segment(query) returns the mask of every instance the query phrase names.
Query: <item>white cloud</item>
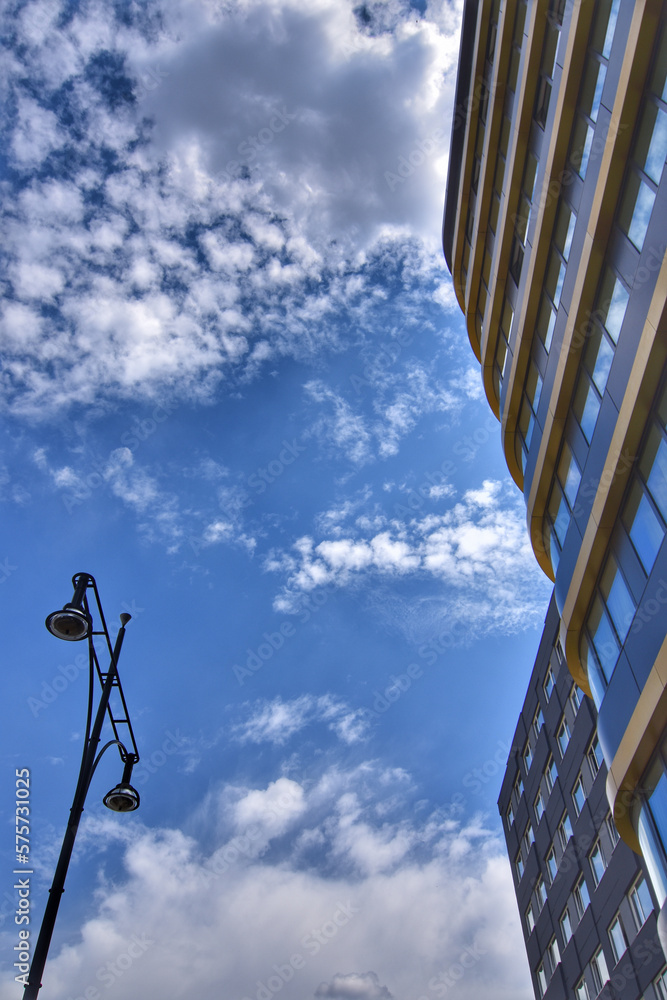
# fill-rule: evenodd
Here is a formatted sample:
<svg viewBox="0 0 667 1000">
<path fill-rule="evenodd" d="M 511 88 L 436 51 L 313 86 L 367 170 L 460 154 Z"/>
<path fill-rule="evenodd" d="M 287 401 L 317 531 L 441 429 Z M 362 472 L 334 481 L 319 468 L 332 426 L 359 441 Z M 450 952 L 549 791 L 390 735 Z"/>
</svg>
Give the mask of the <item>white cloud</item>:
<svg viewBox="0 0 667 1000">
<path fill-rule="evenodd" d="M 263 788 L 239 790 L 232 797 L 222 788 L 209 797 L 209 806 L 217 815 L 220 832 L 208 849 L 200 841 L 205 817 L 200 812 L 192 823 L 196 836 L 171 828 L 149 829 L 134 821 L 88 817 L 79 832 L 79 857 L 116 844 L 122 851 L 122 870 L 108 880 L 101 870 L 86 921 L 58 950 L 54 944 L 47 966 L 48 988 L 52 1000 L 66 1000 L 95 986 L 108 999 L 158 995 L 176 999 L 195 994 L 205 1000 L 218 1000 L 221 995 L 252 1000 L 287 986 L 303 997 L 358 998 L 437 996 L 436 989 L 463 953 L 469 957 L 456 989 L 462 1000 L 492 994 L 500 1000 L 529 1000 L 532 992 L 525 964 L 515 961 L 523 946 L 508 860 L 495 836 L 472 824 L 470 830 L 438 812 L 425 819 L 373 822 L 374 808 L 395 788 L 382 783 L 382 771 L 368 764 L 349 772 L 325 772 L 310 789 L 293 779 L 279 778 Z M 331 862 L 327 875 L 307 864 L 304 842 Z M 1 1000 L 11 1000 L 15 984 L 6 980 L 0 987 Z M 473 845 L 463 861 L 457 848 L 467 839 Z M 362 855 L 374 849 L 381 853 L 372 865 Z M 270 854 L 271 844 L 283 844 L 282 852 Z M 308 831 L 319 831 L 320 836 L 300 837 Z"/>
<path fill-rule="evenodd" d="M 269 742 L 275 745 L 282 745 L 307 726 L 324 721 L 343 743 L 352 744 L 361 741 L 367 733 L 368 724 L 360 711 L 352 708 L 343 701 L 329 694 L 318 696 L 304 694 L 290 701 L 284 701 L 279 697 L 269 702 L 261 703 L 246 721 L 235 726 L 233 732 L 234 738 L 243 743 L 256 743 Z"/>
<path fill-rule="evenodd" d="M 380 582 L 398 576 L 430 577 L 448 585 L 439 601 L 430 603 L 435 624 L 445 616 L 453 628 L 465 621 L 479 633 L 489 630 L 516 631 L 541 614 L 549 585 L 538 571 L 526 532 L 524 508 L 514 491 L 494 480 L 485 480 L 480 488 L 468 490 L 461 500 L 443 513 L 425 515 L 404 524 L 395 521 L 371 537 L 338 537 L 317 542 L 310 536 L 302 536 L 289 551 L 274 550 L 265 561 L 265 570 L 283 574 L 287 580 L 273 603 L 277 611 L 296 612 L 304 594 L 324 585 L 349 586 L 371 577 Z M 396 621 L 405 614 L 395 615 L 395 608 L 387 614 Z M 364 519 L 357 519 L 357 533 L 363 529 Z"/>
<path fill-rule="evenodd" d="M 461 3 L 416 17 L 407 4 L 370 5 L 370 23 L 363 23 L 352 4 L 324 0 L 305 9 L 290 0 L 268 3 L 252 0 L 234 9 L 197 2 L 146 5 L 133 21 L 114 19 L 114 8 L 91 4 L 64 18 L 55 0 L 29 5 L 5 18 L 18 40 L 3 74 L 17 96 L 15 115 L 4 122 L 21 183 L 3 225 L 2 244 L 12 281 L 4 315 L 8 329 L 6 405 L 34 419 L 71 404 L 93 405 L 105 397 L 152 397 L 159 390 L 206 401 L 234 371 L 251 378 L 271 355 L 311 357 L 320 349 L 334 349 L 386 294 L 366 280 L 375 253 L 404 255 L 407 290 L 410 271 L 441 283 L 442 264 L 432 241 L 433 205 L 441 203 L 443 179 L 436 164 L 447 143 L 449 111 L 454 85 Z M 372 439 L 387 456 L 415 421 L 415 394 L 398 386 L 372 426 L 339 394 L 327 399 L 333 412 L 322 429 L 359 464 L 370 459 Z M 384 175 L 421 146 L 423 163 L 391 190 Z M 46 330 L 26 308 L 39 298 L 57 306 Z"/>
<path fill-rule="evenodd" d="M 336 974 L 329 983 L 322 983 L 315 992 L 315 998 L 327 998 L 327 1000 L 394 1000 L 387 987 L 381 985 L 375 972 L 370 971 L 365 973 Z"/>
</svg>

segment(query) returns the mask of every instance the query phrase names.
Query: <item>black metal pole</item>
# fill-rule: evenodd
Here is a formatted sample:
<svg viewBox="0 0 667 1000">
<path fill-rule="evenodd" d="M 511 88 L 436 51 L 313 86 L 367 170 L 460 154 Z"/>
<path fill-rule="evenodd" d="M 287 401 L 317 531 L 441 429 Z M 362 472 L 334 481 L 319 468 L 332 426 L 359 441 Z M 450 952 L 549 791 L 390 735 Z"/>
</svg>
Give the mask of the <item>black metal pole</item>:
<svg viewBox="0 0 667 1000">
<path fill-rule="evenodd" d="M 40 930 L 22 1000 L 36 1000 L 41 985 L 41 979 L 48 953 L 60 902 L 63 893 L 68 867 L 93 770 L 102 727 L 116 673 L 118 659 L 125 634 L 124 623 L 120 628 L 116 641 L 110 666 L 106 678 L 95 720 L 87 745 L 80 771 L 69 819 Z"/>
</svg>

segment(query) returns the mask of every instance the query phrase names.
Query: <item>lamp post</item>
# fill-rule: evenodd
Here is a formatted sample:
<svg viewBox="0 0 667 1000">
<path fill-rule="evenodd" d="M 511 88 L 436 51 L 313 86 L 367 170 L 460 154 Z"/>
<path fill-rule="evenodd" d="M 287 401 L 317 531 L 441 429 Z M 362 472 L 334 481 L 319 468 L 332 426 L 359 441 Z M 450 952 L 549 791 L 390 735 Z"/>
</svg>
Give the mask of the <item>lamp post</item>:
<svg viewBox="0 0 667 1000">
<path fill-rule="evenodd" d="M 140 796 L 130 783 L 132 769 L 139 756 L 118 672 L 118 661 L 125 633 L 125 627 L 131 616 L 126 613 L 120 615 L 121 626 L 113 646 L 106 625 L 95 580 L 89 573 L 77 573 L 72 580 L 74 591 L 72 601 L 46 618 L 46 627 L 56 637 L 68 641 L 88 640 L 89 660 L 89 691 L 86 730 L 80 770 L 69 819 L 24 992 L 22 1000 L 36 1000 L 38 994 L 73 847 L 88 790 L 95 770 L 104 752 L 112 745 L 117 745 L 124 768 L 121 780 L 104 798 L 104 804 L 115 812 L 128 812 L 139 808 Z M 106 672 L 102 672 L 93 640 L 95 636 L 104 636 L 110 664 Z M 114 738 L 97 751 L 104 719 L 108 712 Z M 89 607 L 88 593 L 93 591 L 101 628 L 95 630 Z M 93 722 L 93 705 L 96 673 L 103 688 Z"/>
</svg>

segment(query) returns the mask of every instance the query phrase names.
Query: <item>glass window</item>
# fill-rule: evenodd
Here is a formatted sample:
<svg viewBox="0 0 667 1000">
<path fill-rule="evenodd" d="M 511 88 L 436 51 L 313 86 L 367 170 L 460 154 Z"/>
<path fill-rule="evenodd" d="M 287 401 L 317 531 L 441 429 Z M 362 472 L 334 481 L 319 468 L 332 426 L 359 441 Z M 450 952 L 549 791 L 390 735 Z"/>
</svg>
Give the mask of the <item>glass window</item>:
<svg viewBox="0 0 667 1000">
<path fill-rule="evenodd" d="M 533 729 L 536 740 L 544 724 L 544 719 L 541 707 L 538 707 L 533 720 Z"/>
<path fill-rule="evenodd" d="M 575 812 L 577 817 L 581 814 L 586 798 L 583 783 L 581 777 L 578 777 L 572 791 L 572 796 Z"/>
<path fill-rule="evenodd" d="M 558 868 L 555 855 L 555 852 L 552 846 L 545 859 L 545 862 L 549 877 L 550 882 L 552 883 L 556 877 Z"/>
<path fill-rule="evenodd" d="M 639 465 L 640 471 L 658 511 L 662 517 L 663 521 L 667 521 L 667 443 L 661 429 L 653 425 L 641 454 Z"/>
<path fill-rule="evenodd" d="M 547 989 L 548 981 L 544 966 L 544 963 L 540 963 L 536 971 L 539 992 L 539 996 L 543 997 Z"/>
<path fill-rule="evenodd" d="M 558 834 L 561 850 L 564 852 L 569 841 L 573 834 L 572 826 L 567 812 L 565 812 L 558 826 Z"/>
<path fill-rule="evenodd" d="M 507 809 L 506 816 L 506 820 L 508 828 L 511 827 L 514 821 L 514 814 L 513 807 L 511 801 L 510 802 Z"/>
<path fill-rule="evenodd" d="M 546 887 L 541 876 L 539 876 L 535 884 L 535 894 L 536 904 L 540 913 L 546 901 L 547 896 Z"/>
<path fill-rule="evenodd" d="M 603 876 L 606 869 L 606 865 L 599 838 L 595 843 L 589 855 L 589 860 L 594 882 L 597 888 Z"/>
<path fill-rule="evenodd" d="M 629 896 L 634 919 L 637 931 L 641 928 L 653 910 L 653 903 L 647 883 L 642 876 L 631 889 Z"/>
<path fill-rule="evenodd" d="M 539 791 L 535 800 L 534 807 L 536 817 L 538 824 L 545 810 L 544 803 L 541 791 Z"/>
<path fill-rule="evenodd" d="M 609 979 L 609 975 L 606 962 L 602 948 L 599 948 L 591 960 L 590 964 L 596 991 L 596 995 L 601 991 L 605 984 Z"/>
<path fill-rule="evenodd" d="M 609 812 L 605 818 L 605 824 L 608 836 L 612 849 L 619 843 L 619 835 L 615 824 L 610 813 Z"/>
<path fill-rule="evenodd" d="M 625 185 L 619 213 L 619 225 L 639 252 L 642 251 L 655 200 L 655 191 L 634 170 L 630 170 Z"/>
<path fill-rule="evenodd" d="M 563 717 L 557 736 L 558 743 L 561 755 L 563 758 L 570 740 L 570 732 L 567 720 Z"/>
<path fill-rule="evenodd" d="M 627 948 L 627 945 L 620 915 L 617 915 L 609 928 L 608 932 L 616 965 Z"/>
<path fill-rule="evenodd" d="M 534 842 L 534 836 L 532 827 L 529 821 L 524 833 L 523 842 L 524 852 L 527 858 L 530 848 Z"/>
<path fill-rule="evenodd" d="M 591 771 L 592 776 L 594 779 L 603 763 L 603 756 L 597 735 L 591 743 L 587 752 L 587 756 Z"/>
<path fill-rule="evenodd" d="M 529 741 L 524 748 L 523 757 L 524 765 L 527 775 L 531 765 L 533 757 Z"/>
<path fill-rule="evenodd" d="M 520 799 L 523 794 L 523 783 L 522 778 L 520 774 L 518 774 L 514 786 L 514 793 L 516 800 L 517 806 Z"/>
<path fill-rule="evenodd" d="M 607 560 L 600 582 L 600 590 L 621 645 L 626 637 L 636 610 L 634 601 L 627 586 L 614 557 L 610 555 Z"/>
<path fill-rule="evenodd" d="M 667 842 L 667 776 L 664 772 L 661 760 L 658 758 L 651 766 L 643 780 L 644 794 L 649 801 L 644 801 L 639 811 L 637 829 L 641 851 L 647 866 L 652 885 L 661 906 L 667 898 L 667 860 L 664 846 Z"/>
<path fill-rule="evenodd" d="M 553 691 L 555 684 L 552 670 L 550 666 L 548 668 L 543 687 L 547 701 L 550 700 L 551 695 Z"/>
<path fill-rule="evenodd" d="M 667 1000 L 667 968 L 654 980 L 654 986 L 659 1000 Z"/>
<path fill-rule="evenodd" d="M 551 792 L 556 782 L 557 776 L 557 769 L 553 757 L 550 757 L 545 771 L 545 780 L 549 793 Z"/>
<path fill-rule="evenodd" d="M 575 987 L 575 1000 L 591 1000 L 589 991 L 585 979 L 586 978 L 582 978 Z"/>
<path fill-rule="evenodd" d="M 525 868 L 523 858 L 520 850 L 516 857 L 515 862 L 515 866 L 519 880 L 521 880 L 523 876 Z"/>
<path fill-rule="evenodd" d="M 590 897 L 587 886 L 582 873 L 578 880 L 573 891 L 573 896 L 577 913 L 579 920 L 582 918 L 586 909 L 590 904 Z"/>
<path fill-rule="evenodd" d="M 547 954 L 549 962 L 551 975 L 552 975 L 560 961 L 560 954 L 557 941 L 555 937 L 553 937 L 550 942 L 547 948 Z"/>
<path fill-rule="evenodd" d="M 533 930 L 535 926 L 535 920 L 533 904 L 531 903 L 528 907 L 526 911 L 526 924 L 529 935 Z"/>
<path fill-rule="evenodd" d="M 635 481 L 632 486 L 623 511 L 623 522 L 647 576 L 651 571 L 664 537 L 664 530 L 662 521 L 656 513 L 647 494 L 643 490 L 639 481 Z"/>
<path fill-rule="evenodd" d="M 583 697 L 583 694 L 580 688 L 575 684 L 572 688 L 570 695 L 570 699 L 573 709 L 573 713 L 576 715 L 581 705 Z"/>
<path fill-rule="evenodd" d="M 629 293 L 611 268 L 607 267 L 604 276 L 598 295 L 598 304 L 595 314 L 604 325 L 614 344 L 617 342 L 629 298 Z"/>
<path fill-rule="evenodd" d="M 573 931 L 568 910 L 566 908 L 561 915 L 559 923 L 564 945 L 567 945 L 572 936 Z"/>
</svg>

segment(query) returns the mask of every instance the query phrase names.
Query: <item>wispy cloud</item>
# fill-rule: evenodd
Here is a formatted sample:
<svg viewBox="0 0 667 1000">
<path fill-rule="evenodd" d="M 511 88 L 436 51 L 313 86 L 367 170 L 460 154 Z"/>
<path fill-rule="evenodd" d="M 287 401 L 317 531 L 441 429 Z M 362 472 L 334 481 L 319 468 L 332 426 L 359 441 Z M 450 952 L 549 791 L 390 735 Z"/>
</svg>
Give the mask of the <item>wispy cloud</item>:
<svg viewBox="0 0 667 1000">
<path fill-rule="evenodd" d="M 273 551 L 266 560 L 265 569 L 285 576 L 287 580 L 273 603 L 277 610 L 290 612 L 297 610 L 304 595 L 324 585 L 340 587 L 355 585 L 369 576 L 381 581 L 397 577 L 417 576 L 438 579 L 449 588 L 443 598 L 455 620 L 467 616 L 476 629 L 500 628 L 512 631 L 518 627 L 522 615 L 543 607 L 544 595 L 534 589 L 542 584 L 526 534 L 523 509 L 517 497 L 497 481 L 485 480 L 480 488 L 469 490 L 444 513 L 427 515 L 405 523 L 386 519 L 383 529 L 370 537 L 362 537 L 357 519 L 353 534 L 319 541 L 309 536 L 299 538 L 289 551 Z"/>
<path fill-rule="evenodd" d="M 246 721 L 235 726 L 233 732 L 234 738 L 243 743 L 256 743 L 269 742 L 275 745 L 283 745 L 294 735 L 308 726 L 323 722 L 344 744 L 354 744 L 364 739 L 369 725 L 362 712 L 352 708 L 340 699 L 328 694 L 319 696 L 304 694 L 290 701 L 284 701 L 279 697 L 255 707 L 251 715 Z"/>
</svg>

